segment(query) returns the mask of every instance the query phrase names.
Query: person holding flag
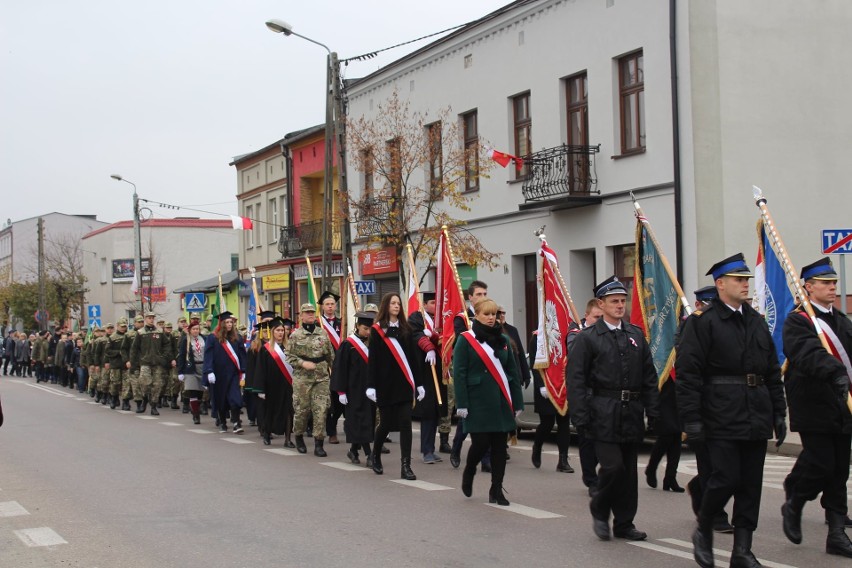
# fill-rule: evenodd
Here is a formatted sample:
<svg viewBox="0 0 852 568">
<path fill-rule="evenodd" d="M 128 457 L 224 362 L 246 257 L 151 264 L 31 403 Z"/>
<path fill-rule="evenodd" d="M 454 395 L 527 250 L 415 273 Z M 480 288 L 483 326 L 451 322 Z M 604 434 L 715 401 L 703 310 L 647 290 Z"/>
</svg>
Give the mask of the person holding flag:
<svg viewBox="0 0 852 568">
<path fill-rule="evenodd" d="M 341 297 L 326 289 L 321 295 L 319 299 L 320 314 L 319 321 L 323 329 L 328 336 L 335 354 L 339 349 L 342 341 L 342 320 L 336 316 L 337 305 Z M 325 421 L 326 435 L 330 444 L 338 444 L 337 424 L 344 411 L 344 407 L 335 397 L 331 397 L 329 408 Z"/>
<path fill-rule="evenodd" d="M 284 447 L 291 447 L 289 426 L 293 408 L 293 368 L 287 363 L 285 352 L 287 341 L 286 332 L 283 319 L 276 317 L 269 321 L 262 322 L 260 326 L 269 330 L 271 334 L 269 341 L 262 341 L 256 344 L 258 348 L 254 370 L 253 389 L 261 403 L 263 410 L 259 413 L 258 426 L 262 434 L 264 445 L 271 445 L 271 435 L 286 435 Z"/>
<path fill-rule="evenodd" d="M 203 385 L 208 387 L 212 391 L 211 402 L 215 409 L 221 433 L 227 432 L 227 422 L 229 414 L 233 425 L 233 433 L 238 434 L 243 433 L 240 415 L 242 404 L 240 381 L 244 378 L 246 354 L 244 344 L 236 330 L 234 319 L 230 311 L 223 311 L 218 315 L 219 321 L 215 331 L 206 340 L 203 363 Z"/>
<path fill-rule="evenodd" d="M 424 463 L 429 464 L 443 461 L 441 457 L 435 453 L 435 438 L 440 418 L 447 415 L 447 407 L 444 403 L 447 399 L 447 387 L 436 379 L 442 375 L 441 361 L 438 355 L 438 337 L 434 330 L 435 292 L 422 292 L 423 301 L 422 308 L 413 306 L 411 296 L 409 300 L 409 322 L 420 359 L 417 363 L 421 365 L 424 378 L 423 384 L 426 394 L 425 398 L 416 404 L 420 417 L 420 426 L 421 430 L 420 449 Z"/>
<path fill-rule="evenodd" d="M 846 405 L 852 373 L 850 358 L 852 351 L 852 323 L 844 313 L 834 307 L 838 276 L 829 259 L 825 257 L 803 268 L 801 275 L 808 298 L 814 310 L 816 321 L 811 320 L 800 304 L 785 320 L 783 326 L 783 344 L 788 366 L 785 376 L 785 386 L 790 413 L 790 428 L 801 434 L 802 450 L 793 469 L 784 481 L 786 501 L 782 508 L 783 530 L 788 539 L 797 545 L 802 542 L 801 516 L 804 505 L 822 492 L 821 501 L 829 527 L 825 547 L 828 554 L 852 558 L 852 543 L 844 531 L 845 519 L 848 511 L 846 483 L 849 476 L 852 441 L 852 417 Z M 815 324 L 820 326 L 829 343 L 830 352 L 824 348 L 817 334 Z"/>
</svg>

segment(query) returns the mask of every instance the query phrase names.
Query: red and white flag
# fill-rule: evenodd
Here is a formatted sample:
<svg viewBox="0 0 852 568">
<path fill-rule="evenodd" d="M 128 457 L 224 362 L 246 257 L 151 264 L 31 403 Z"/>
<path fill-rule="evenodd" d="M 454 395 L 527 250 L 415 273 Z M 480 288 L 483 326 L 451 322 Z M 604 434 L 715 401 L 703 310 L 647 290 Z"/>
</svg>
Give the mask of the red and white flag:
<svg viewBox="0 0 852 568">
<path fill-rule="evenodd" d="M 407 291 L 408 299 L 406 315 L 410 317 L 413 313 L 421 311 L 421 298 L 417 277 L 410 246 L 408 244 L 408 257 L 409 263 L 408 270 L 408 282 Z"/>
<path fill-rule="evenodd" d="M 467 323 L 467 328 L 469 328 L 464 300 L 458 278 L 446 229 L 441 234 L 438 250 L 436 280 L 436 326 L 438 327 L 441 339 L 441 354 L 444 372 L 448 372 L 451 365 L 455 337 L 453 321 L 456 316 L 461 315 Z"/>
<path fill-rule="evenodd" d="M 540 373 L 548 393 L 548 399 L 559 413 L 564 416 L 568 409 L 565 375 L 567 364 L 566 334 L 572 322 L 568 300 L 557 275 L 558 261 L 555 252 L 543 240 L 539 253 L 542 258 L 541 271 L 541 282 L 539 288 L 539 322 L 537 336 L 536 358 L 534 368 Z"/>
<path fill-rule="evenodd" d="M 251 219 L 244 217 L 230 215 L 231 220 L 233 229 L 240 230 L 251 230 L 253 227 L 253 223 Z"/>
<path fill-rule="evenodd" d="M 507 167 L 510 162 L 514 161 L 516 169 L 519 171 L 523 168 L 523 159 L 519 157 L 496 150 L 492 148 L 488 148 L 486 152 L 489 157 L 503 167 Z"/>
</svg>

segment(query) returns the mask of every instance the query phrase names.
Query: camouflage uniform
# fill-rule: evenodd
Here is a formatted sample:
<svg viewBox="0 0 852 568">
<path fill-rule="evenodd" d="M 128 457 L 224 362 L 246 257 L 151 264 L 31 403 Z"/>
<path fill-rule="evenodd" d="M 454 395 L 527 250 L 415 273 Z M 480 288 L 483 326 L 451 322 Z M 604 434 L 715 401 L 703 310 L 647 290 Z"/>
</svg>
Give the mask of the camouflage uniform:
<svg viewBox="0 0 852 568">
<path fill-rule="evenodd" d="M 158 415 L 157 404 L 162 393 L 166 372 L 175 356 L 172 352 L 172 342 L 170 337 L 155 327 L 147 325 L 139 330 L 133 342 L 130 355 L 131 365 L 140 367 L 139 382 L 147 400 L 151 403 L 151 414 Z"/>
<path fill-rule="evenodd" d="M 126 364 L 127 360 L 123 358 L 121 348 L 123 344 L 126 333 L 126 327 L 127 323 L 126 319 L 122 318 L 117 321 L 118 328 L 115 333 L 108 337 L 105 349 L 105 360 L 110 365 L 109 374 L 109 381 L 110 407 L 114 409 L 118 402 L 118 398 L 123 385 L 127 380 Z M 124 332 L 120 329 L 125 326 Z M 122 405 L 123 410 L 127 409 Z"/>
<path fill-rule="evenodd" d="M 172 408 L 176 408 L 175 399 L 181 394 L 182 384 L 178 379 L 178 371 L 177 367 L 171 367 L 169 373 L 169 387 L 166 392 L 167 396 L 171 397 L 172 401 Z M 179 343 L 182 336 L 182 331 L 176 330 L 171 333 L 173 358 L 177 357 Z"/>
<path fill-rule="evenodd" d="M 301 327 L 295 330 L 288 340 L 286 359 L 293 369 L 294 434 L 299 437 L 304 435 L 309 415 L 313 415 L 315 424 L 314 431 L 315 439 L 320 442 L 324 440 L 325 432 L 319 425 L 323 423 L 330 404 L 329 391 L 329 374 L 334 358 L 334 352 L 327 334 L 318 323 L 312 333 Z M 305 361 L 316 362 L 316 369 L 308 371 L 301 366 Z"/>
<path fill-rule="evenodd" d="M 105 329 L 104 335 L 97 339 L 95 343 L 95 356 L 96 364 L 99 368 L 99 373 L 96 390 L 101 396 L 102 403 L 106 404 L 110 378 L 109 362 L 106 356 L 106 348 L 114 328 L 113 324 L 108 323 Z"/>
<path fill-rule="evenodd" d="M 98 348 L 103 337 L 103 328 L 96 328 L 94 338 L 90 341 L 88 354 L 89 372 L 89 380 L 88 384 L 90 396 L 94 397 L 98 389 L 98 385 L 100 377 L 100 367 L 101 363 L 98 354 Z"/>
<path fill-rule="evenodd" d="M 129 330 L 125 335 L 121 348 L 121 356 L 126 362 L 125 367 L 127 371 L 127 376 L 122 386 L 121 399 L 127 401 L 132 397 L 137 404 L 137 410 L 141 412 L 141 406 L 143 399 L 143 392 L 139 382 L 139 369 L 138 365 L 133 365 L 130 358 L 130 353 L 133 342 L 138 333 L 138 329 L 135 324 L 143 324 L 145 319 L 141 316 L 136 316 L 134 323 L 134 329 Z"/>
</svg>

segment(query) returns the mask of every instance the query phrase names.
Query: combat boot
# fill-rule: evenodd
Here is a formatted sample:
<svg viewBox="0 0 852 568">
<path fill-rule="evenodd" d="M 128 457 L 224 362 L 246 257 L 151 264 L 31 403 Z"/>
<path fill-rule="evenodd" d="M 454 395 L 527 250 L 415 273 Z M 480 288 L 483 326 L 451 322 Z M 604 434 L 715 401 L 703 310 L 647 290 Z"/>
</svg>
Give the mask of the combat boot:
<svg viewBox="0 0 852 568">
<path fill-rule="evenodd" d="M 826 516 L 829 524 L 828 535 L 826 541 L 826 553 L 845 557 L 852 558 L 852 543 L 846 534 L 844 529 L 846 516 L 832 511 L 826 511 Z"/>
<path fill-rule="evenodd" d="M 110 398 L 110 409 L 115 409 L 118 405 L 118 396 L 113 394 Z"/>
<path fill-rule="evenodd" d="M 449 443 L 449 433 L 439 433 L 440 440 L 439 453 L 446 453 L 448 454 L 452 452 L 452 448 Z"/>
<path fill-rule="evenodd" d="M 159 414 L 157 407 L 158 406 L 156 402 L 151 401 L 151 405 L 150 403 L 151 409 L 150 414 L 153 416 L 158 416 Z"/>
<path fill-rule="evenodd" d="M 327 454 L 323 448 L 324 440 L 315 438 L 315 444 L 314 455 L 318 457 L 327 457 Z"/>
<path fill-rule="evenodd" d="M 179 409 L 179 407 L 177 403 L 177 396 L 175 395 L 171 397 L 170 409 L 175 410 Z"/>
<path fill-rule="evenodd" d="M 532 463 L 534 467 L 538 469 L 541 465 L 542 446 L 543 445 L 537 442 L 534 442 L 532 447 L 531 458 Z"/>
<path fill-rule="evenodd" d="M 410 480 L 416 480 L 416 476 L 412 470 L 410 466 L 411 461 L 410 458 L 401 458 L 401 479 Z"/>
<path fill-rule="evenodd" d="M 109 401 L 109 396 L 105 391 L 101 396 L 101 404 L 105 406 Z"/>
<path fill-rule="evenodd" d="M 101 392 L 97 390 L 95 400 L 96 403 L 100 403 L 101 401 Z"/>
<path fill-rule="evenodd" d="M 129 398 L 127 399 L 123 399 L 122 402 L 121 410 L 124 411 L 129 411 L 131 407 L 130 408 Z"/>
<path fill-rule="evenodd" d="M 296 448 L 299 453 L 303 454 L 307 453 L 307 448 L 305 444 L 303 435 L 296 435 L 295 440 Z"/>
<path fill-rule="evenodd" d="M 714 568 L 713 537 L 712 522 L 699 517 L 699 523 L 692 536 L 692 540 L 694 548 L 694 558 L 697 564 L 703 568 Z"/>
<path fill-rule="evenodd" d="M 189 401 L 189 399 L 182 399 L 182 414 L 186 414 L 190 412 Z"/>
<path fill-rule="evenodd" d="M 559 472 L 574 473 L 574 468 L 569 464 L 566 451 L 565 453 L 559 452 L 559 460 L 555 471 Z"/>
<path fill-rule="evenodd" d="M 135 412 L 140 414 L 145 412 L 145 411 L 142 406 L 142 401 L 135 401 L 137 407 Z"/>
<path fill-rule="evenodd" d="M 148 398 L 149 397 L 145 396 L 142 401 L 142 411 L 143 413 L 146 411 L 148 403 Z"/>
<path fill-rule="evenodd" d="M 792 496 L 782 505 L 781 510 L 783 522 L 782 527 L 785 535 L 793 544 L 800 544 L 802 541 L 802 533 L 801 524 L 802 510 L 805 503 L 802 499 Z"/>
<path fill-rule="evenodd" d="M 762 566 L 758 561 L 751 551 L 752 543 L 753 531 L 750 529 L 734 527 L 734 543 L 732 553 L 730 560 L 730 568 L 759 568 Z"/>
</svg>

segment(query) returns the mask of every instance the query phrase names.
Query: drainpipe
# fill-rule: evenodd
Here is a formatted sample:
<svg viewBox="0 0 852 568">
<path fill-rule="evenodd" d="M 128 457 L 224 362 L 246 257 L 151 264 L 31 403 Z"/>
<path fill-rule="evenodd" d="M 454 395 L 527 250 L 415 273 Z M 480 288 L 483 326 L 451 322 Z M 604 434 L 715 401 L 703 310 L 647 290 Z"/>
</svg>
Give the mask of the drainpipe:
<svg viewBox="0 0 852 568">
<path fill-rule="evenodd" d="M 673 165 L 675 240 L 675 264 L 678 281 L 683 283 L 683 268 L 682 264 L 683 258 L 682 233 L 681 192 L 681 170 L 680 147 L 679 118 L 679 102 L 677 72 L 676 0 L 669 0 L 669 31 L 670 53 L 671 81 L 672 113 L 673 147 Z"/>
</svg>

